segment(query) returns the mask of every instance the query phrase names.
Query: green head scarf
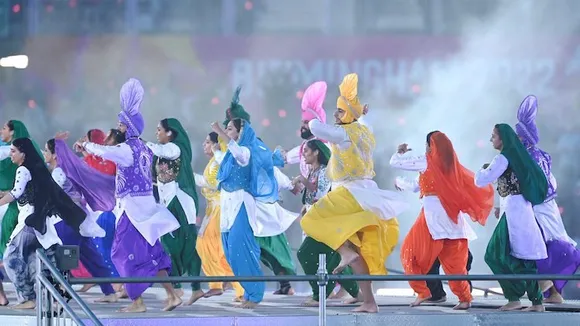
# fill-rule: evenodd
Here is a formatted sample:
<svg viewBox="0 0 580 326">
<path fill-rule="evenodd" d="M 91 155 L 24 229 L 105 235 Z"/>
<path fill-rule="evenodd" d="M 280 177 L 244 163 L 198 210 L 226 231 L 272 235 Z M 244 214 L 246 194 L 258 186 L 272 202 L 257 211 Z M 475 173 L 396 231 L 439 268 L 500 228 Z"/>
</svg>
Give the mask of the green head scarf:
<svg viewBox="0 0 580 326">
<path fill-rule="evenodd" d="M 192 160 L 192 151 L 190 139 L 186 131 L 178 120 L 174 118 L 166 118 L 168 128 L 178 135 L 171 141 L 180 148 L 181 154 L 181 165 L 179 173 L 176 180 L 178 182 L 179 188 L 194 199 L 196 210 L 199 209 L 198 199 L 193 171 L 191 166 Z"/>
<path fill-rule="evenodd" d="M 548 193 L 548 183 L 544 173 L 540 167 L 530 155 L 511 126 L 507 124 L 497 124 L 495 126 L 502 141 L 503 147 L 500 153 L 506 157 L 509 163 L 508 167 L 514 172 L 519 182 L 521 192 L 525 199 L 529 201 L 532 205 L 537 205 L 543 203 Z"/>
<path fill-rule="evenodd" d="M 243 106 L 239 104 L 239 97 L 241 90 L 241 86 L 238 86 L 235 91 L 231 101 L 230 106 L 226 111 L 226 118 L 223 123 L 224 127 L 232 120 L 238 118 L 250 122 L 250 113 L 246 112 Z"/>
<path fill-rule="evenodd" d="M 0 190 L 2 191 L 11 190 L 13 187 L 15 177 L 18 166 L 11 162 L 11 158 L 7 158 L 0 161 Z M 11 120 L 7 123 L 12 125 L 13 129 L 13 136 L 10 142 L 10 145 L 14 139 L 23 138 L 30 138 L 30 135 L 25 125 L 21 121 L 17 120 Z M 42 152 L 36 143 L 33 140 L 32 142 L 35 148 L 42 158 L 43 157 Z"/>
</svg>

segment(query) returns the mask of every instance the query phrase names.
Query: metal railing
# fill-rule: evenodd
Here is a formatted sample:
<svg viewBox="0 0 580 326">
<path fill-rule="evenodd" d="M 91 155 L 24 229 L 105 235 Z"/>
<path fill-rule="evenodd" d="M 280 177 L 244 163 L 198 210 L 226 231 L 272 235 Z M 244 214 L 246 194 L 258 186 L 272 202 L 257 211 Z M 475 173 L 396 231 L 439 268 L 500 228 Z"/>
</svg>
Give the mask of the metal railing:
<svg viewBox="0 0 580 326">
<path fill-rule="evenodd" d="M 85 324 L 75 311 L 71 307 L 68 303 L 68 300 L 63 297 L 62 293 L 67 293 L 80 307 L 94 326 L 102 326 L 102 324 L 87 305 L 73 289 L 70 284 L 63 275 L 50 260 L 43 250 L 36 250 L 36 272 L 37 296 L 36 300 L 37 326 L 63 326 L 72 325 L 85 326 Z M 56 288 L 60 287 L 61 292 Z M 44 274 L 47 270 L 48 274 Z"/>
<path fill-rule="evenodd" d="M 515 274 L 493 275 L 342 275 L 328 274 L 326 264 L 326 254 L 319 254 L 319 267 L 316 275 L 291 275 L 269 276 L 216 276 L 208 277 L 204 276 L 166 277 L 136 277 L 72 278 L 67 281 L 49 260 L 44 253 L 39 251 L 37 266 L 40 270 L 41 262 L 48 268 L 50 272 L 79 305 L 95 326 L 102 326 L 102 324 L 72 288 L 71 284 L 133 283 L 156 283 L 197 282 L 203 283 L 216 282 L 268 282 L 291 281 L 297 282 L 316 281 L 319 287 L 319 293 L 324 294 L 329 281 L 349 280 L 354 281 L 425 281 L 429 280 L 450 281 L 468 280 L 472 281 L 525 280 L 580 280 L 580 274 L 570 275 L 544 274 Z M 59 293 L 45 277 L 42 273 L 38 273 L 39 288 L 41 284 L 51 294 L 78 325 L 85 325 L 63 299 L 59 301 Z M 322 294 L 319 298 L 319 326 L 326 326 L 326 296 Z M 45 315 L 38 309 L 39 325 L 53 326 L 54 324 L 41 324 L 40 319 L 50 318 L 52 314 Z M 39 294 L 37 301 L 37 306 L 42 307 L 43 300 Z M 503 294 L 487 289 L 480 288 L 481 290 L 500 295 Z M 391 270 L 389 272 L 401 273 L 401 271 Z M 52 302 L 48 300 L 49 308 Z"/>
</svg>

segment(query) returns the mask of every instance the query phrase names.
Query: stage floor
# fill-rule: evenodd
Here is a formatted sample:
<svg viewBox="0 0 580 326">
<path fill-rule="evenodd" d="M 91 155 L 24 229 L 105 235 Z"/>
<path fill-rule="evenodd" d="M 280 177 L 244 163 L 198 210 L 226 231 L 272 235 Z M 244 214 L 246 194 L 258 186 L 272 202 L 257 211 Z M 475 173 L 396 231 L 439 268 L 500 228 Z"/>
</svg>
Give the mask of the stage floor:
<svg viewBox="0 0 580 326">
<path fill-rule="evenodd" d="M 292 296 L 276 296 L 268 294 L 256 310 L 245 310 L 234 308 L 232 291 L 226 292 L 223 296 L 202 299 L 191 306 L 181 306 L 170 312 L 161 312 L 164 291 L 160 288 L 156 287 L 148 290 L 144 296 L 148 311 L 141 314 L 125 314 L 115 312 L 130 302 L 127 298 L 114 304 L 97 304 L 92 302 L 101 296 L 97 287 L 81 295 L 104 325 L 165 326 L 205 325 L 218 326 L 226 325 L 247 326 L 273 325 L 314 326 L 318 325 L 318 307 L 303 307 L 299 304 L 307 298 L 305 293 Z M 447 304 L 428 304 L 412 309 L 408 305 L 414 297 L 376 296 L 380 307 L 380 314 L 354 314 L 350 312 L 353 306 L 342 305 L 339 300 L 329 300 L 327 310 L 327 326 L 358 325 L 385 325 L 390 322 L 399 325 L 453 325 L 543 325 L 560 323 L 562 325 L 580 324 L 580 301 L 569 301 L 560 305 L 547 305 L 547 313 L 503 312 L 496 311 L 506 301 L 500 296 L 474 297 L 473 308 L 467 311 L 455 311 L 451 309 L 457 300 L 447 288 L 448 298 Z M 31 325 L 35 320 L 35 311 L 18 311 L 0 306 L 0 325 Z M 16 301 L 13 288 L 9 282 L 4 284 L 12 305 Z M 73 304 L 74 309 L 84 317 L 77 305 Z M 191 292 L 186 290 L 183 299 L 187 299 Z M 525 306 L 529 305 L 529 301 L 523 300 Z"/>
</svg>

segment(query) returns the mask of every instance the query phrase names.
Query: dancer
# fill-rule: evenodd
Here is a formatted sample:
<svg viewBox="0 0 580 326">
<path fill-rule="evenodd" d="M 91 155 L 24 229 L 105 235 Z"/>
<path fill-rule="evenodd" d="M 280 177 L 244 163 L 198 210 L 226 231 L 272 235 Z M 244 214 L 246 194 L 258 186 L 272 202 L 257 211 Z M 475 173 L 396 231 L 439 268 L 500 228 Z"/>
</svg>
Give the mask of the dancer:
<svg viewBox="0 0 580 326">
<path fill-rule="evenodd" d="M 219 142 L 217 133 L 211 132 L 206 138 L 203 144 L 203 151 L 210 159 L 204 170 L 203 175 L 195 174 L 195 181 L 197 186 L 200 187 L 203 195 L 206 199 L 206 207 L 205 216 L 199 230 L 196 246 L 196 248 L 201 258 L 203 271 L 206 276 L 234 276 L 233 272 L 226 258 L 223 247 L 220 229 L 220 194 L 217 188 L 218 183 L 217 178 L 219 167 L 216 156 L 224 154 L 227 149 L 225 143 Z M 204 294 L 205 297 L 218 296 L 223 294 L 225 285 L 221 282 L 211 282 L 209 285 L 210 290 Z M 237 282 L 233 282 L 232 285 L 235 291 L 235 300 L 240 301 L 243 299 L 244 291 L 242 286 Z"/>
<path fill-rule="evenodd" d="M 201 271 L 201 260 L 196 249 L 197 231 L 195 226 L 198 206 L 194 179 L 191 165 L 192 155 L 191 144 L 188 134 L 177 119 L 170 118 L 161 120 L 157 128 L 157 138 L 159 145 L 148 141 L 147 145 L 154 155 L 154 178 L 157 182 L 157 190 L 160 202 L 165 205 L 180 223 L 180 228 L 161 237 L 161 243 L 171 258 L 172 264 L 171 276 L 199 276 Z M 191 282 L 192 294 L 186 305 L 191 305 L 205 295 L 198 282 Z M 173 283 L 177 293 L 183 295 L 181 288 L 181 283 Z"/>
<path fill-rule="evenodd" d="M 87 165 L 68 148 L 64 140 L 69 135 L 59 134 L 56 139 L 51 139 L 45 144 L 44 159 L 54 180 L 80 208 L 84 210 L 87 215 L 87 223 L 92 221 L 95 231 L 93 237 L 105 237 L 105 232 L 96 223 L 96 216 L 93 210 L 110 210 L 115 206 L 114 193 L 114 177 L 95 171 Z M 110 270 L 105 263 L 101 254 L 97 249 L 91 237 L 84 237 L 72 229 L 58 217 L 54 222 L 59 237 L 65 245 L 78 245 L 80 250 L 80 261 L 87 269 L 90 274 L 96 277 L 110 277 Z M 111 283 L 102 283 L 100 287 L 104 297 L 95 301 L 103 303 L 113 303 L 117 301 L 117 297 Z M 87 207 L 91 208 L 92 216 Z"/>
<path fill-rule="evenodd" d="M 576 247 L 576 242 L 569 237 L 564 226 L 556 200 L 557 192 L 557 185 L 556 180 L 551 171 L 552 159 L 550 155 L 537 147 L 539 136 L 535 121 L 538 108 L 537 98 L 531 94 L 525 98 L 521 104 L 517 114 L 518 122 L 516 126 L 516 133 L 531 156 L 541 168 L 548 181 L 548 191 L 547 196 L 543 203 L 537 204 L 533 208 L 536 218 L 544 237 L 547 248 L 548 258 L 536 262 L 539 274 L 558 274 L 569 275 L 574 274 L 580 265 L 580 252 Z M 548 291 L 544 302 L 551 303 L 563 303 L 561 293 L 567 281 L 560 280 L 552 281 L 539 281 L 542 293 Z"/>
<path fill-rule="evenodd" d="M 419 172 L 418 181 L 410 181 L 400 177 L 396 179 L 396 189 L 401 190 L 410 190 L 414 192 L 420 192 L 420 196 L 423 200 L 423 206 L 416 221 L 405 238 L 401 248 L 401 260 L 406 274 L 424 275 L 429 272 L 436 259 L 440 261 L 446 274 L 467 275 L 468 249 L 468 241 L 477 238 L 466 220 L 467 215 L 474 221 L 484 226 L 493 207 L 494 191 L 491 185 L 481 188 L 476 187 L 474 183 L 474 173 L 467 169 L 459 162 L 451 142 L 445 134 L 439 131 L 433 131 L 426 136 L 426 155 L 412 156 L 407 144 L 399 145 L 397 152 L 391 157 L 390 163 L 393 167 L 409 171 Z M 471 290 L 468 281 L 449 281 L 450 288 L 460 299 L 454 310 L 465 310 L 470 308 L 472 299 Z M 409 281 L 410 285 L 418 295 L 411 307 L 417 306 L 430 299 L 432 295 L 425 281 Z"/>
<path fill-rule="evenodd" d="M 135 276 L 146 277 L 155 276 L 166 277 L 171 268 L 171 261 L 158 240 L 162 236 L 179 228 L 179 223 L 167 209 L 155 202 L 151 175 L 152 153 L 138 137 L 142 134 L 144 127 L 144 119 L 139 111 L 144 93 L 143 88 L 138 80 L 132 78 L 121 87 L 120 98 L 122 110 L 119 114 L 119 129 L 126 134 L 126 141 L 116 146 L 105 146 L 87 142 L 77 142 L 75 145 L 89 153 L 114 162 L 117 166 L 116 189 L 118 219 L 112 251 L 112 259 L 121 277 Z M 133 303 L 124 309 L 120 312 L 145 312 L 146 308 L 141 295 L 152 284 L 140 283 L 138 284 L 125 284 L 125 289 Z M 176 294 L 171 284 L 162 283 L 169 299 L 162 310 L 171 311 L 183 302 Z"/>
<path fill-rule="evenodd" d="M 15 287 L 19 304 L 15 305 L 13 309 L 34 309 L 36 297 L 35 287 L 36 279 L 36 250 L 43 249 L 51 261 L 56 264 L 55 253 L 57 245 L 62 245 L 55 228 L 54 221 L 50 216 L 55 214 L 77 232 L 81 229 L 87 214 L 72 201 L 54 181 L 40 156 L 34 143 L 28 138 L 16 138 L 12 142 L 10 155 L 13 163 L 18 166 L 14 183 L 14 187 L 11 191 L 4 193 L 0 201 L 0 207 L 17 200 L 19 209 L 18 222 L 11 236 L 3 258 L 6 272 Z"/>
<path fill-rule="evenodd" d="M 303 157 L 310 170 L 307 178 L 300 175 L 292 181 L 296 184 L 301 183 L 304 188 L 302 199 L 304 206 L 301 215 L 304 215 L 312 206 L 317 201 L 325 195 L 330 189 L 331 184 L 326 175 L 327 167 L 331 154 L 330 149 L 321 141 L 316 139 L 312 139 L 306 142 L 303 151 Z M 319 265 L 319 254 L 324 253 L 327 258 L 327 270 L 330 274 L 337 267 L 340 261 L 340 255 L 325 244 L 317 241 L 310 237 L 306 237 L 303 241 L 297 253 L 298 259 L 306 275 L 316 275 Z M 343 289 L 354 298 L 344 302 L 348 305 L 362 300 L 362 295 L 359 295 L 359 287 L 355 281 L 342 281 L 341 289 Z M 303 303 L 304 306 L 318 306 L 319 302 L 319 287 L 316 281 L 311 281 L 310 284 L 313 293 L 312 297 Z M 335 281 L 328 281 L 326 295 L 327 299 L 331 294 L 335 286 Z M 344 269 L 341 274 L 346 275 L 352 275 L 352 270 L 349 266 Z"/>
<path fill-rule="evenodd" d="M 481 187 L 486 187 L 497 180 L 497 189 L 504 203 L 499 221 L 493 233 L 485 253 L 485 261 L 494 274 L 537 274 L 536 261 L 547 258 L 546 246 L 543 239 L 541 231 L 536 221 L 532 206 L 543 203 L 548 193 L 548 183 L 541 169 L 528 153 L 512 128 L 506 124 L 496 124 L 493 130 L 491 141 L 494 148 L 500 152 L 489 164 L 485 164 L 481 170 L 476 173 L 475 184 Z M 503 280 L 499 282 L 505 297 L 509 302 L 499 309 L 505 311 L 522 309 L 520 298 L 526 293 L 533 305 L 525 311 L 545 311 L 542 301 L 542 295 L 537 280 L 527 280 L 513 281 Z"/>
<path fill-rule="evenodd" d="M 397 243 L 399 230 L 396 216 L 406 209 L 407 205 L 401 195 L 393 192 L 379 189 L 377 185 L 372 179 L 375 175 L 372 155 L 375 145 L 375 139 L 370 129 L 357 121 L 363 114 L 364 107 L 359 101 L 357 93 L 358 75 L 349 73 L 343 80 L 339 87 L 340 95 L 337 100 L 337 109 L 335 113 L 336 126 L 327 125 L 316 119 L 309 122 L 310 131 L 318 138 L 331 142 L 332 155 L 327 168 L 327 175 L 332 184 L 332 190 L 314 204 L 301 220 L 301 225 L 305 233 L 314 239 L 327 245 L 341 255 L 341 261 L 333 273 L 339 273 L 350 264 L 356 274 L 368 274 L 375 275 L 386 274 L 385 261 Z M 359 284 L 364 298 L 364 303 L 353 311 L 376 313 L 378 309 L 372 290 L 371 282 L 362 280 Z"/>
<path fill-rule="evenodd" d="M 446 302 L 447 298 L 446 297 L 447 294 L 444 289 L 442 281 L 438 280 L 427 280 L 426 284 L 431 294 L 431 298 L 425 301 L 431 303 L 441 303 Z M 427 275 L 440 275 L 440 270 L 441 264 L 438 257 L 433 264 Z M 473 256 L 468 248 L 468 255 L 467 262 L 466 266 L 467 274 L 470 272 L 473 260 Z M 468 280 L 470 292 L 471 293 L 473 289 L 472 282 Z"/>
<path fill-rule="evenodd" d="M 295 268 L 289 243 L 284 232 L 288 229 L 293 222 L 298 218 L 298 214 L 289 211 L 280 206 L 277 200 L 270 202 L 260 200 L 256 202 L 256 216 L 254 232 L 256 236 L 256 240 L 261 249 L 260 259 L 263 264 L 273 271 L 274 275 L 295 275 Z M 250 114 L 237 102 L 232 104 L 226 111 L 226 120 L 223 122 L 226 127 L 230 120 L 237 118 L 243 119 L 250 122 Z M 278 186 L 278 191 L 285 189 L 292 191 L 294 187 L 290 179 L 274 165 L 273 169 L 276 182 Z M 272 294 L 279 295 L 293 295 L 294 292 L 289 281 L 279 281 L 280 287 Z M 272 156 L 272 164 L 276 161 L 280 161 L 276 151 Z M 234 97 L 238 97 L 241 90 L 239 86 Z M 262 142 L 258 136 L 257 141 Z"/>
<path fill-rule="evenodd" d="M 260 230 L 257 223 L 256 210 L 256 201 L 271 203 L 278 200 L 278 186 L 274 176 L 272 158 L 272 153 L 262 142 L 258 140 L 251 125 L 247 120 L 233 119 L 227 125 L 226 131 L 222 130 L 218 122 L 212 123 L 212 130 L 229 145 L 221 164 L 217 178 L 220 191 L 220 204 L 221 210 L 220 219 L 223 247 L 229 263 L 236 276 L 259 276 L 263 275 L 259 262 L 261 250 L 254 236 Z M 262 301 L 265 288 L 264 282 L 240 282 L 245 289 L 244 302 L 239 306 L 250 310 Z M 230 109 L 239 106 L 239 87 L 233 97 Z"/>
</svg>

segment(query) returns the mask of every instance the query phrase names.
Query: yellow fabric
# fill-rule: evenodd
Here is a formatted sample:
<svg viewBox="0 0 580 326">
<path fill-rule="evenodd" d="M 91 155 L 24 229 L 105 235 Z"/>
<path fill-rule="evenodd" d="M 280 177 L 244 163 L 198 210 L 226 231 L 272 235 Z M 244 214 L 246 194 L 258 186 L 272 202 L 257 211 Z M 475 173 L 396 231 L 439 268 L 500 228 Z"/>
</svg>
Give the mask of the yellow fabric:
<svg viewBox="0 0 580 326">
<path fill-rule="evenodd" d="M 356 73 L 352 73 L 345 76 L 342 82 L 339 86 L 339 90 L 340 94 L 337 100 L 337 108 L 342 109 L 345 113 L 340 120 L 344 123 L 350 123 L 356 120 L 362 116 L 364 107 L 360 102 L 358 95 L 358 76 Z"/>
<path fill-rule="evenodd" d="M 325 244 L 335 251 L 348 240 L 357 248 L 359 253 L 368 266 L 370 275 L 383 275 L 387 273 L 385 266 L 386 259 L 393 251 L 398 241 L 399 233 L 398 219 L 383 220 L 371 211 L 365 211 L 347 189 L 341 186 L 331 191 L 317 202 L 313 206 L 304 216 L 301 221 L 301 226 L 306 234 L 316 240 Z"/>
<path fill-rule="evenodd" d="M 373 159 L 372 154 L 376 145 L 373 133 L 365 126 L 357 122 L 342 125 L 346 132 L 351 142 L 349 147 L 345 149 L 341 149 L 339 145 L 335 144 L 330 145 L 332 153 L 327 168 L 327 176 L 329 180 L 334 182 L 352 180 L 371 179 L 375 176 Z"/>
<path fill-rule="evenodd" d="M 220 226 L 220 218 L 219 193 L 216 189 L 202 188 L 202 193 L 207 201 L 205 217 L 210 219 L 203 233 L 197 236 L 196 249 L 201 259 L 203 273 L 207 276 L 234 276 L 233 272 L 226 259 L 222 244 Z M 217 175 L 219 166 L 212 157 L 206 167 L 203 174 L 208 184 L 214 188 L 217 187 Z M 241 297 L 245 294 L 242 286 L 236 282 L 231 284 L 235 290 L 236 297 Z M 210 289 L 223 289 L 222 282 L 216 283 L 209 283 Z"/>
</svg>

